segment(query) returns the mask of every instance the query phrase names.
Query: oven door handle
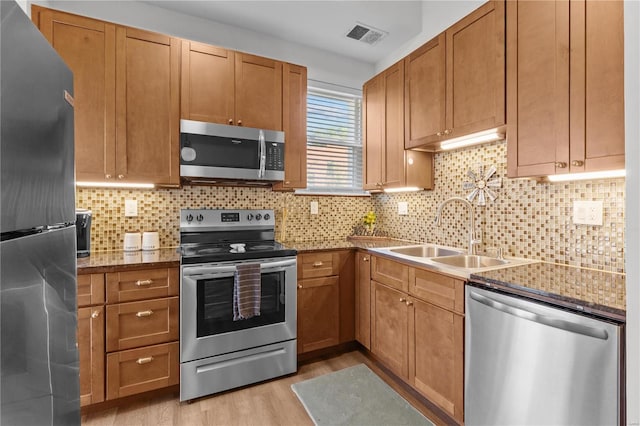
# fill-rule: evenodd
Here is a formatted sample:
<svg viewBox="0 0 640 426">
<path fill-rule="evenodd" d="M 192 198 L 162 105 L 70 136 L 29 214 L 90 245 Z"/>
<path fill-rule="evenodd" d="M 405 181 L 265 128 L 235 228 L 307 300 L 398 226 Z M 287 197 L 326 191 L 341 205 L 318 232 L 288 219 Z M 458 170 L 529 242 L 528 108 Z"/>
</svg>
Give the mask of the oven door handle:
<svg viewBox="0 0 640 426">
<path fill-rule="evenodd" d="M 225 274 L 233 275 L 236 270 L 236 265 L 221 265 L 219 266 L 204 266 L 183 268 L 183 276 L 198 276 L 216 274 L 216 275 Z M 277 269 L 282 269 L 296 265 L 296 258 L 278 261 L 260 263 L 261 271 Z"/>
</svg>

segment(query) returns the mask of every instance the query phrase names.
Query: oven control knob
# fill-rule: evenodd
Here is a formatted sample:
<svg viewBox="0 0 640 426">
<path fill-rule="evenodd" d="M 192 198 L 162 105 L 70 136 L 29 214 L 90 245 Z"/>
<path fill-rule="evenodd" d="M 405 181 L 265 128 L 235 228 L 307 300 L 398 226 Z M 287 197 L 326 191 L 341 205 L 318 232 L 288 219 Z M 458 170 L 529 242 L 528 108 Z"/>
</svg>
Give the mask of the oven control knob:
<svg viewBox="0 0 640 426">
<path fill-rule="evenodd" d="M 268 220 L 270 219 L 270 215 L 268 213 L 264 215 L 264 220 Z"/>
<path fill-rule="evenodd" d="M 191 222 L 193 220 L 193 216 L 192 214 L 188 214 L 186 217 L 187 222 Z"/>
<path fill-rule="evenodd" d="M 254 217 L 254 215 L 250 213 L 247 216 L 247 220 L 250 221 L 252 221 Z"/>
<path fill-rule="evenodd" d="M 262 215 L 258 213 L 258 214 L 255 215 L 256 220 L 260 220 L 262 219 Z"/>
<path fill-rule="evenodd" d="M 203 215 L 201 214 L 199 214 L 196 218 L 197 221 L 200 222 L 203 220 Z"/>
</svg>

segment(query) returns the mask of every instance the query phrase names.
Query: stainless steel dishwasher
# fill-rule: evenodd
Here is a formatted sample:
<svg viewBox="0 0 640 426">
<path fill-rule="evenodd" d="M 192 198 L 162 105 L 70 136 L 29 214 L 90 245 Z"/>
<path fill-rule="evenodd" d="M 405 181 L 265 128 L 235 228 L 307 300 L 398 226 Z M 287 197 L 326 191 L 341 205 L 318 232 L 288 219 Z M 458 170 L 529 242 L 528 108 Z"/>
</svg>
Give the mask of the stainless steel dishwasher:
<svg viewBox="0 0 640 426">
<path fill-rule="evenodd" d="M 465 425 L 620 425 L 620 383 L 621 355 L 620 344 L 623 339 L 623 328 L 617 323 L 597 319 L 508 294 L 467 286 L 466 291 L 465 364 Z"/>
</svg>

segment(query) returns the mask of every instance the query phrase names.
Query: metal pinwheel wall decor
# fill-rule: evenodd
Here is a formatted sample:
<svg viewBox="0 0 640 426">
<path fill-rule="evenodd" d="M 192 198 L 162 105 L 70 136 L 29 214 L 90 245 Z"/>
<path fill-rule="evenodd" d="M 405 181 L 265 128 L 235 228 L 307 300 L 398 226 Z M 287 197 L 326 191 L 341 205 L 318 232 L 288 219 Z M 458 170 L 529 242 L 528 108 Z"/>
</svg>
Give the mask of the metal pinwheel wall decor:
<svg viewBox="0 0 640 426">
<path fill-rule="evenodd" d="M 470 169 L 468 170 L 467 175 L 471 180 L 471 182 L 464 182 L 462 186 L 464 190 L 469 190 L 471 191 L 466 198 L 471 203 L 477 196 L 477 204 L 480 206 L 485 206 L 487 198 L 493 202 L 499 196 L 493 189 L 502 187 L 502 181 L 500 177 L 491 178 L 496 173 L 497 169 L 493 164 L 488 170 L 484 171 L 484 166 L 479 165 L 477 173 Z"/>
</svg>

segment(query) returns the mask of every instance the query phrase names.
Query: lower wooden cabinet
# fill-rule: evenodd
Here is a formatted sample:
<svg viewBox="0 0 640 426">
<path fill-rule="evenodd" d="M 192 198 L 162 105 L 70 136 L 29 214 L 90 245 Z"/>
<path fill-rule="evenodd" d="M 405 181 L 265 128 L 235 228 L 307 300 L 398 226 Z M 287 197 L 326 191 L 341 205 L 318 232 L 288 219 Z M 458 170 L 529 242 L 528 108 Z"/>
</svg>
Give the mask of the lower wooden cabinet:
<svg viewBox="0 0 640 426">
<path fill-rule="evenodd" d="M 352 250 L 337 250 L 324 252 L 302 253 L 298 257 L 297 335 L 297 350 L 299 354 L 326 348 L 354 340 L 355 336 L 355 319 L 354 259 Z"/>
<path fill-rule="evenodd" d="M 174 385 L 179 383 L 179 342 L 174 342 L 163 344 L 136 349 L 112 353 L 107 355 L 107 399 L 113 399 Z"/>
<path fill-rule="evenodd" d="M 371 265 L 370 275 L 371 299 L 371 352 L 386 366 L 433 403 L 437 405 L 459 423 L 463 424 L 464 382 L 464 281 L 445 275 L 409 266 L 387 259 L 369 256 Z M 366 276 L 365 266 L 359 264 L 359 277 Z M 358 301 L 366 300 L 359 289 Z M 374 277 L 381 277 L 386 283 L 377 282 Z M 358 282 L 358 289 L 364 288 L 363 282 Z M 367 254 L 359 253 L 359 261 Z M 409 288 L 407 292 L 399 289 Z"/>
<path fill-rule="evenodd" d="M 178 268 L 154 268 L 78 275 L 78 346 L 80 362 L 81 407 L 108 400 L 169 386 L 179 383 L 179 289 Z"/>
<path fill-rule="evenodd" d="M 104 401 L 104 358 L 105 354 L 104 325 L 104 306 L 96 306 L 92 307 L 84 307 L 78 309 L 78 319 L 77 336 L 79 357 L 80 373 L 80 405 L 84 406 Z"/>
<path fill-rule="evenodd" d="M 371 309 L 372 323 L 371 350 L 377 357 L 399 376 L 406 380 L 409 380 L 409 339 L 407 299 L 406 293 L 387 287 L 373 280 L 372 311 Z"/>
<path fill-rule="evenodd" d="M 363 345 L 367 349 L 371 350 L 371 273 L 370 262 L 371 256 L 365 252 L 357 252 L 355 256 L 355 339 Z"/>
</svg>

